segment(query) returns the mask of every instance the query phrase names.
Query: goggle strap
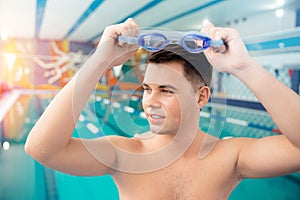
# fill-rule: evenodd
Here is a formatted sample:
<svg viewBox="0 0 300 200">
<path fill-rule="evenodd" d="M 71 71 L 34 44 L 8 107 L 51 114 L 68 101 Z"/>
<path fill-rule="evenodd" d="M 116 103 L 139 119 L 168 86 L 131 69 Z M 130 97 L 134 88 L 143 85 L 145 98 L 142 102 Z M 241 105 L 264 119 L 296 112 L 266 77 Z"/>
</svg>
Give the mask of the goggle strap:
<svg viewBox="0 0 300 200">
<path fill-rule="evenodd" d="M 222 40 L 210 40 L 209 42 L 209 46 L 215 47 L 219 47 L 224 45 L 224 41 Z"/>
<path fill-rule="evenodd" d="M 130 44 L 138 44 L 138 39 L 135 37 L 129 37 L 120 35 L 119 37 L 118 35 L 118 40 L 122 42 L 124 42 Z"/>
</svg>

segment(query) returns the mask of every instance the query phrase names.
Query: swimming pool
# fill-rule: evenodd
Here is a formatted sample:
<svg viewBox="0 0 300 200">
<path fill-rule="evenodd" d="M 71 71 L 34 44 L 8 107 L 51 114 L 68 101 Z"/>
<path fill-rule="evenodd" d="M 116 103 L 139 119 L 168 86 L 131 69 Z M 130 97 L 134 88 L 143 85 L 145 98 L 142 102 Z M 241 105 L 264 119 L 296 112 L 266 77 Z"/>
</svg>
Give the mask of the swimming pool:
<svg viewBox="0 0 300 200">
<path fill-rule="evenodd" d="M 0 124 L 0 140 L 2 145 L 0 149 L 0 199 L 3 200 L 30 200 L 38 200 L 49 199 L 53 200 L 86 199 L 109 199 L 111 200 L 118 199 L 118 194 L 117 189 L 110 176 L 96 177 L 81 177 L 68 175 L 45 167 L 35 161 L 24 152 L 24 143 L 29 132 L 56 93 L 55 91 L 37 92 L 23 92 L 14 97 L 14 102 L 6 114 Z M 82 137 L 93 138 L 111 134 L 122 135 L 128 137 L 132 136 L 147 129 L 148 125 L 141 110 L 140 98 L 131 94 L 129 100 L 127 93 L 120 93 L 112 95 L 100 92 L 98 92 L 91 96 L 82 113 L 73 135 L 75 137 Z M 208 131 L 212 134 L 222 137 L 237 137 L 241 136 L 258 137 L 269 135 L 277 134 L 276 127 L 268 115 L 263 111 L 242 108 L 226 105 L 211 103 L 202 110 L 201 119 L 201 128 Z M 284 200 L 282 199 L 298 200 L 300 196 L 300 173 L 294 173 L 283 177 L 264 179 L 248 179 L 241 182 L 239 186 L 235 189 L 230 197 L 231 200 L 242 199 L 274 199 Z M 211 127 L 219 127 L 217 130 Z M 128 130 L 134 130 L 132 133 Z"/>
</svg>

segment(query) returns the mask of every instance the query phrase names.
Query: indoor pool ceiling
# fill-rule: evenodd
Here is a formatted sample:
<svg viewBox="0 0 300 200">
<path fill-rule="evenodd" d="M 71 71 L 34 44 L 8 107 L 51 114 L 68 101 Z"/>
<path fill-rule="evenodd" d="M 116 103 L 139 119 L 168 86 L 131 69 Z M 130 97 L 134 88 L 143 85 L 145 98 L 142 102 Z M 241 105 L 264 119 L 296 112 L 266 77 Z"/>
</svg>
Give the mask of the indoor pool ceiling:
<svg viewBox="0 0 300 200">
<path fill-rule="evenodd" d="M 0 32 L 2 37 L 33 38 L 49 40 L 60 40 L 64 39 L 83 42 L 94 41 L 98 41 L 106 25 L 122 22 L 129 17 L 133 17 L 141 27 L 164 27 L 176 30 L 199 30 L 204 19 L 207 19 L 220 26 L 226 26 L 227 23 L 242 19 L 261 12 L 271 12 L 282 6 L 280 2 L 284 2 L 283 7 L 288 9 L 298 7 L 300 7 L 300 0 L 253 0 L 249 1 L 239 0 L 229 0 L 225 1 L 217 0 L 156 0 L 152 1 L 148 0 L 48 0 L 0 0 Z"/>
</svg>

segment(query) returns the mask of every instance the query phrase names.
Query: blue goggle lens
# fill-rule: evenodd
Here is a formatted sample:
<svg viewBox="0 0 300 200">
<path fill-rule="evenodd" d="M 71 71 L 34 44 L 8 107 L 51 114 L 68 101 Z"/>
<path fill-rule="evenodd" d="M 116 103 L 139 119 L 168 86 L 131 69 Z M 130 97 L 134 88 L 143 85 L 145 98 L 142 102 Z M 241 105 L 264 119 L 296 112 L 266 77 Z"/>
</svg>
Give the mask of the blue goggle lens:
<svg viewBox="0 0 300 200">
<path fill-rule="evenodd" d="M 194 34 L 187 34 L 189 35 L 185 35 L 180 41 L 180 43 L 182 47 L 190 52 L 195 53 L 201 52 L 208 48 L 209 46 L 208 44 L 210 39 L 206 37 Z"/>
<path fill-rule="evenodd" d="M 164 48 L 165 48 L 168 43 L 168 39 L 163 35 L 158 33 L 154 33 L 152 34 L 148 34 L 139 36 L 138 44 L 147 50 L 152 51 L 158 51 Z"/>
</svg>

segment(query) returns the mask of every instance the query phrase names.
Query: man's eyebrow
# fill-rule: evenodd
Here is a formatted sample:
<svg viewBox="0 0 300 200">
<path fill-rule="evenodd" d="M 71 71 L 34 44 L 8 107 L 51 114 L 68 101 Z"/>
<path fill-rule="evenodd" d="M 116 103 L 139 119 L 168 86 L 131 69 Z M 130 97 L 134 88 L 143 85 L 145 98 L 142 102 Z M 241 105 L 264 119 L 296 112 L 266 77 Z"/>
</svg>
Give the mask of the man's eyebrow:
<svg viewBox="0 0 300 200">
<path fill-rule="evenodd" d="M 161 89 L 168 88 L 173 90 L 177 90 L 178 89 L 171 85 L 162 85 L 158 87 Z"/>
<path fill-rule="evenodd" d="M 168 88 L 175 90 L 177 90 L 177 88 L 171 85 L 167 85 L 169 84 L 165 85 L 161 85 L 157 88 L 161 89 Z M 150 87 L 148 84 L 144 83 L 141 85 L 145 87 Z"/>
</svg>

